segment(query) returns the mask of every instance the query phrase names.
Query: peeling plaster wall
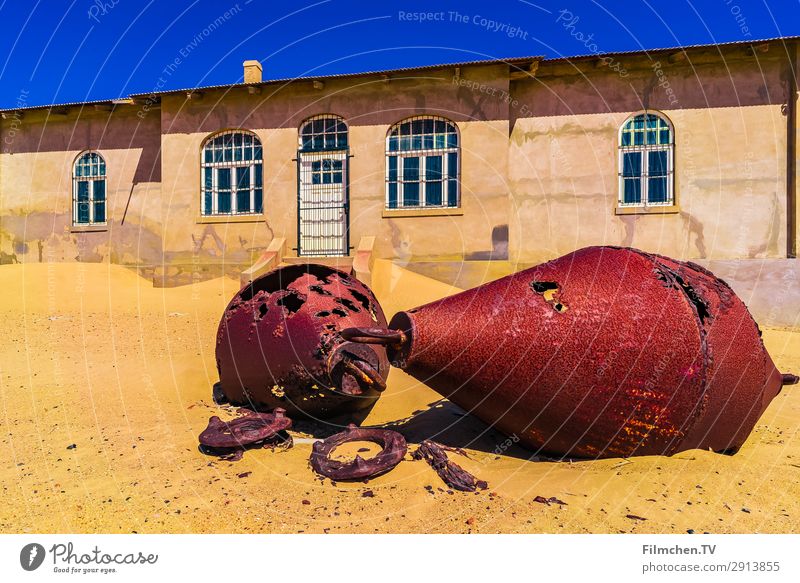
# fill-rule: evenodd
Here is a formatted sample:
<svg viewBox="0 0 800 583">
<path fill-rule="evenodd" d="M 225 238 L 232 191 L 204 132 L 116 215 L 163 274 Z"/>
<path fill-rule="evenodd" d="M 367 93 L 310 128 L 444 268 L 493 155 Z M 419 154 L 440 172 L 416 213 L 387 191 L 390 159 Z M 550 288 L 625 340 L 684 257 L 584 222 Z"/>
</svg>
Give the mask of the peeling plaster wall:
<svg viewBox="0 0 800 583">
<path fill-rule="evenodd" d="M 587 245 L 629 245 L 679 258 L 700 259 L 764 258 L 784 257 L 787 239 L 786 190 L 786 120 L 781 107 L 784 93 L 778 60 L 758 63 L 729 62 L 724 66 L 664 66 L 674 97 L 669 97 L 651 68 L 632 70 L 625 79 L 607 71 L 576 75 L 548 76 L 546 66 L 540 80 L 517 82 L 511 93 L 531 112 L 512 119 L 509 162 L 512 205 L 511 258 L 521 262 L 541 262 Z M 618 192 L 618 129 L 629 116 L 642 110 L 645 105 L 666 115 L 675 127 L 675 195 L 679 213 L 670 214 L 615 215 Z"/>
<path fill-rule="evenodd" d="M 21 118 L 3 120 L 0 132 L 3 137 L 3 150 L 0 157 L 0 257 L 1 262 L 80 261 L 138 264 L 160 262 L 162 253 L 160 189 L 159 132 L 158 120 L 140 120 L 133 110 L 109 113 L 88 108 L 71 108 L 66 115 L 47 114 L 41 111 L 31 112 Z M 105 158 L 107 166 L 107 205 L 108 227 L 98 232 L 78 232 L 72 225 L 72 172 L 75 159 L 88 149 L 97 151 Z M 123 224 L 126 205 L 128 210 Z"/>
</svg>

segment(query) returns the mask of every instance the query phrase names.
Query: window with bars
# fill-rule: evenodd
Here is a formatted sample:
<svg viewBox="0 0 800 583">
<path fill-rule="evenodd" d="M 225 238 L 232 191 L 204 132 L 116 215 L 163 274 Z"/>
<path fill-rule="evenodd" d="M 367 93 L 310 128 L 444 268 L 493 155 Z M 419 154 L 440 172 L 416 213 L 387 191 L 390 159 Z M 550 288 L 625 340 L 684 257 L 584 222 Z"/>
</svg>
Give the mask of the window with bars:
<svg viewBox="0 0 800 583">
<path fill-rule="evenodd" d="M 654 113 L 636 114 L 627 120 L 620 130 L 619 163 L 619 206 L 626 207 L 668 206 L 674 205 L 673 178 L 674 138 L 672 126 L 664 117 Z"/>
<path fill-rule="evenodd" d="M 107 220 L 106 203 L 106 184 L 107 180 L 105 159 L 96 152 L 86 152 L 77 158 L 74 165 L 73 178 L 73 224 L 78 225 L 105 225 Z"/>
<path fill-rule="evenodd" d="M 204 144 L 202 151 L 201 171 L 202 191 L 201 211 L 203 215 L 236 215 L 259 214 L 263 212 L 263 170 L 262 145 L 258 137 L 247 132 L 237 131 L 227 131 L 208 138 Z"/>
<path fill-rule="evenodd" d="M 454 123 L 444 118 L 432 116 L 418 116 L 399 122 L 390 128 L 386 143 L 386 208 L 391 209 L 414 208 L 446 208 L 459 206 L 459 151 L 458 132 Z"/>
</svg>

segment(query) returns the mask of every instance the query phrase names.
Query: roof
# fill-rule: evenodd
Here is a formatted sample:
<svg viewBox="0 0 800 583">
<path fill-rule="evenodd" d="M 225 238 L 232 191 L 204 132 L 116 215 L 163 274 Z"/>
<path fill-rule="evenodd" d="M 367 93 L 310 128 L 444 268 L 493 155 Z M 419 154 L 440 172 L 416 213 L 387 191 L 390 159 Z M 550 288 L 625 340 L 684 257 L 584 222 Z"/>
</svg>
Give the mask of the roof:
<svg viewBox="0 0 800 583">
<path fill-rule="evenodd" d="M 0 109 L 0 113 L 89 105 L 112 105 L 122 103 L 128 103 L 133 99 L 149 98 L 156 96 L 242 87 L 284 84 L 300 81 L 353 78 L 380 75 L 388 75 L 418 71 L 429 71 L 457 67 L 505 64 L 518 67 L 538 60 L 544 64 L 627 55 L 661 53 L 743 45 L 756 45 L 779 41 L 786 43 L 800 40 L 800 36 L 783 36 L 763 39 L 743 40 L 719 43 L 700 44 L 660 48 L 586 54 L 553 58 L 546 58 L 542 56 L 531 56 L 478 60 L 361 72 L 302 76 L 287 78 L 266 80 L 258 83 L 239 83 L 203 86 L 171 90 L 131 94 L 126 98 L 8 108 Z"/>
</svg>

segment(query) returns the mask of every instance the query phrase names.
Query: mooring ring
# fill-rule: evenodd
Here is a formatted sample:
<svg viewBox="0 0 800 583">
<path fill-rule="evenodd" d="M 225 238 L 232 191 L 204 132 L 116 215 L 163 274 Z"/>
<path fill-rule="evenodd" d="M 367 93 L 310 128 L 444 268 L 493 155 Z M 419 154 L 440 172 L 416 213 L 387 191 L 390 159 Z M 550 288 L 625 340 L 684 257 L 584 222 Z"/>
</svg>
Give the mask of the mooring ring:
<svg viewBox="0 0 800 583">
<path fill-rule="evenodd" d="M 359 480 L 379 476 L 393 469 L 404 457 L 407 451 L 407 444 L 405 438 L 399 433 L 392 430 L 361 428 L 351 424 L 345 430 L 320 441 L 314 443 L 310 460 L 311 465 L 315 472 L 336 481 Z M 378 444 L 383 448 L 376 456 L 366 460 L 357 455 L 354 460 L 346 462 L 330 459 L 330 455 L 333 450 L 342 444 L 356 441 L 366 441 Z"/>
</svg>

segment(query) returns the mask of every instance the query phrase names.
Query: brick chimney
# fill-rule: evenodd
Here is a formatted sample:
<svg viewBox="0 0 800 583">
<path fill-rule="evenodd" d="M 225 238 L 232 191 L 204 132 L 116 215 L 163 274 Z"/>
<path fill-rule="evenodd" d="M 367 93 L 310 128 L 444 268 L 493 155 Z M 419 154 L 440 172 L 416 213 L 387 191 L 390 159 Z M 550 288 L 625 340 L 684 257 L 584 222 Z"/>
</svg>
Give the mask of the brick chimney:
<svg viewBox="0 0 800 583">
<path fill-rule="evenodd" d="M 258 83 L 262 82 L 262 66 L 258 60 L 247 60 L 243 62 L 244 74 L 244 83 Z"/>
</svg>

